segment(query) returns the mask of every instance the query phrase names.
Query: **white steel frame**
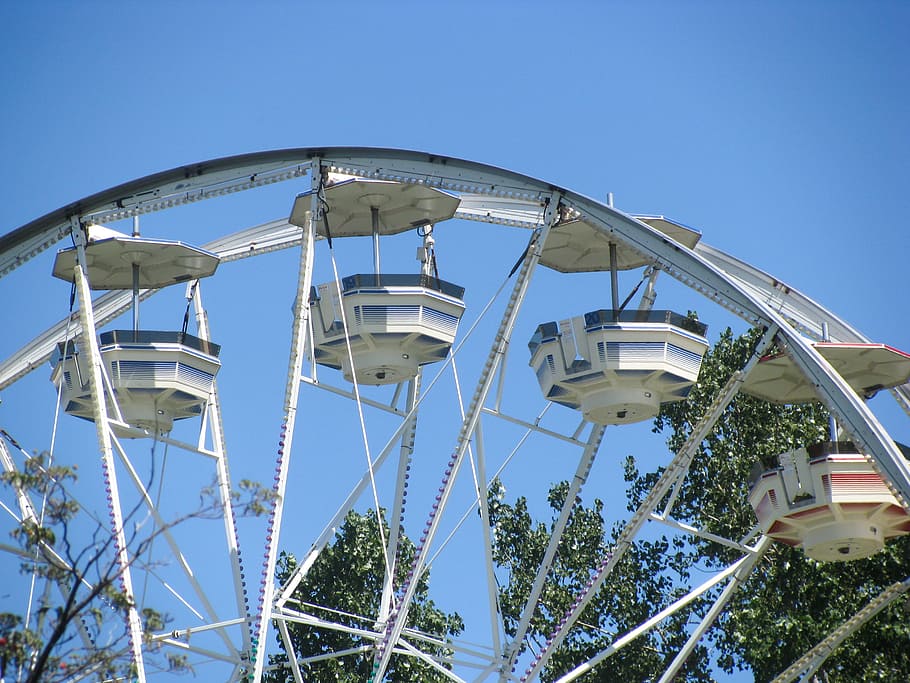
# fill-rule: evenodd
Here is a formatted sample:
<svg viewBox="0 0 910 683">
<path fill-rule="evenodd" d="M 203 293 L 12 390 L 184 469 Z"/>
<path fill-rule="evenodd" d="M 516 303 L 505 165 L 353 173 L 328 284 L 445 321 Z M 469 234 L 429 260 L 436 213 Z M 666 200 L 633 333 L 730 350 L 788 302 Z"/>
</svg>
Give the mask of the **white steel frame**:
<svg viewBox="0 0 910 683">
<path fill-rule="evenodd" d="M 817 387 L 821 400 L 872 462 L 904 507 L 910 500 L 910 467 L 877 418 L 809 342 L 826 334 L 831 341 L 868 341 L 861 333 L 809 298 L 749 264 L 702 242 L 688 250 L 633 216 L 573 192 L 509 171 L 462 160 L 400 150 L 356 148 L 285 149 L 227 158 L 165 172 L 107 190 L 30 223 L 0 239 L 0 277 L 71 234 L 78 254 L 74 276 L 80 309 L 0 362 L 0 389 L 12 385 L 47 360 L 67 330 L 81 338 L 90 358 L 98 444 L 111 494 L 111 524 L 126 593 L 132 595 L 130 560 L 125 545 L 115 455 L 160 525 L 164 524 L 112 427 L 123 423 L 107 414 L 103 369 L 96 342 L 97 328 L 124 312 L 130 304 L 130 293 L 111 292 L 92 302 L 84 272 L 84 225 L 127 218 L 308 175 L 313 192 L 306 224 L 302 229 L 280 218 L 203 245 L 227 262 L 284 249 L 300 247 L 298 284 L 276 470 L 275 495 L 265 539 L 260 539 L 265 557 L 258 604 L 252 610 L 247 602 L 217 388 L 211 394 L 196 447 L 163 437 L 165 441 L 214 460 L 235 594 L 231 617 L 222 617 L 193 576 L 187 560 L 170 534 L 163 532 L 204 608 L 206 624 L 150 636 L 150 641 L 231 663 L 231 680 L 261 680 L 270 626 L 275 624 L 289 654 L 294 681 L 306 680 L 286 627 L 289 622 L 353 632 L 373 643 L 373 681 L 383 680 L 393 652 L 417 657 L 454 681 L 469 680 L 533 681 L 649 519 L 739 550 L 741 558 L 559 680 L 569 682 L 714 587 L 727 582 L 661 680 L 670 681 L 771 543 L 754 530 L 742 539 L 724 539 L 676 521 L 671 516 L 677 492 L 697 448 L 766 348 L 776 339 L 786 345 L 796 365 Z M 456 218 L 528 229 L 532 237 L 519 267 L 485 365 L 471 394 L 437 499 L 419 541 L 409 580 L 397 596 L 387 572 L 380 611 L 364 629 L 352 629 L 293 605 L 293 592 L 371 480 L 367 471 L 311 546 L 288 583 L 273 585 L 301 385 L 325 389 L 398 416 L 401 423 L 369 466 L 377 471 L 398 446 L 399 460 L 388 555 L 395 558 L 406 474 L 422 399 L 420 376 L 408 385 L 406 408 L 396 406 L 401 387 L 389 405 L 365 399 L 304 372 L 309 341 L 309 291 L 312 284 L 317 223 L 323 219 L 318 188 L 329 171 L 430 186 L 456 193 L 462 200 Z M 663 271 L 765 332 L 748 363 L 733 376 L 622 531 L 618 543 L 593 570 L 591 580 L 545 645 L 519 674 L 514 673 L 521 646 L 567 522 L 572 502 L 585 484 L 606 430 L 582 423 L 569 435 L 500 410 L 511 333 L 550 227 L 565 216 L 580 217 L 613 240 L 641 253 L 656 271 Z M 527 430 L 517 449 L 532 432 L 579 446 L 582 451 L 570 488 L 513 639 L 506 638 L 498 619 L 496 586 L 487 521 L 483 416 L 507 421 Z M 467 454 L 475 478 L 476 508 L 483 520 L 488 603 L 492 629 L 489 650 L 453 642 L 454 659 L 440 662 L 420 649 L 419 642 L 440 642 L 404 627 L 419 575 L 433 562 L 439 523 Z M 811 675 L 840 642 L 908 589 L 907 581 L 890 587 L 781 675 L 780 681 Z M 145 680 L 142 625 L 134 607 L 126 623 L 138 679 Z M 189 645 L 190 634 L 210 630 L 219 633 L 224 651 Z M 199 337 L 209 339 L 208 325 L 197 287 L 194 300 Z M 910 391 L 906 385 L 891 392 L 904 410 L 910 415 Z M 21 517 L 35 514 L 25 493 L 17 492 Z M 17 467 L 0 439 L 0 460 L 6 472 Z"/>
</svg>

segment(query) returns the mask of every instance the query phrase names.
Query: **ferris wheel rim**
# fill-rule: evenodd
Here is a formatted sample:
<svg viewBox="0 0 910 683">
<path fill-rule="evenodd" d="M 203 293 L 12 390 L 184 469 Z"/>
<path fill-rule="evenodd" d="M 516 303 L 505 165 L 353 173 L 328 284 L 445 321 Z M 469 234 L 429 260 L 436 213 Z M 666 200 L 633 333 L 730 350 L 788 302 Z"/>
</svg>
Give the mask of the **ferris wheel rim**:
<svg viewBox="0 0 910 683">
<path fill-rule="evenodd" d="M 652 255 L 663 245 L 667 250 L 681 254 L 682 262 L 662 256 L 678 278 L 689 284 L 684 276 L 692 277 L 685 264 L 696 264 L 715 281 L 723 284 L 724 290 L 712 289 L 714 297 L 728 299 L 735 296 L 742 312 L 742 302 L 753 315 L 752 324 L 776 325 L 778 332 L 794 347 L 800 361 L 812 370 L 820 384 L 826 384 L 830 399 L 837 394 L 848 397 L 844 407 L 869 428 L 869 437 L 859 440 L 871 443 L 880 440 L 886 455 L 883 459 L 886 465 L 890 454 L 873 415 L 870 425 L 861 403 L 850 401 L 851 395 L 831 374 L 812 347 L 801 343 L 797 332 L 789 330 L 784 319 L 768 307 L 741 282 L 699 252 L 679 247 L 640 221 L 584 196 L 523 175 L 483 164 L 418 152 L 377 148 L 338 147 L 334 148 L 298 148 L 233 156 L 179 167 L 122 184 L 60 208 L 0 238 L 0 257 L 31 241 L 63 236 L 73 225 L 73 218 L 78 220 L 116 204 L 127 194 L 154 193 L 156 189 L 179 183 L 180 179 L 199 179 L 220 173 L 281 168 L 298 163 L 305 167 L 315 159 L 330 159 L 357 167 L 365 156 L 380 165 L 386 162 L 412 162 L 431 166 L 435 164 L 477 173 L 479 178 L 502 177 L 504 181 L 516 183 L 517 191 L 541 195 L 557 193 L 576 209 L 596 222 L 598 229 L 627 237 L 633 232 L 640 238 L 637 244 Z M 467 184 L 476 184 L 479 180 L 472 176 L 464 178 Z M 381 172 L 393 175 L 399 171 L 392 167 Z M 902 488 L 904 504 L 910 498 Z M 873 457 L 878 461 L 878 454 L 873 446 Z M 506 196 L 514 190 L 505 190 Z"/>
<path fill-rule="evenodd" d="M 721 303 L 754 324 L 765 326 L 776 325 L 801 371 L 811 377 L 826 405 L 842 420 L 894 488 L 905 507 L 910 507 L 910 467 L 873 414 L 800 334 L 790 328 L 788 320 L 764 302 L 741 281 L 722 270 L 699 253 L 680 245 L 641 221 L 590 198 L 539 179 L 478 162 L 408 150 L 389 148 L 349 147 L 307 147 L 266 151 L 224 157 L 177 167 L 118 185 L 60 208 L 0 237 L 0 276 L 32 255 L 16 254 L 10 266 L 10 252 L 28 247 L 35 253 L 51 245 L 72 229 L 72 221 L 117 207 L 123 215 L 134 215 L 124 204 L 141 203 L 140 194 L 155 201 L 163 188 L 173 185 L 172 192 L 183 193 L 199 185 L 206 176 L 227 173 L 235 180 L 239 171 L 253 175 L 264 170 L 299 165 L 296 175 L 304 175 L 316 158 L 343 171 L 365 169 L 374 177 L 404 178 L 409 175 L 441 188 L 476 187 L 497 179 L 488 189 L 492 195 L 505 197 L 558 195 L 592 221 L 596 230 L 616 236 L 640 250 L 673 275 L 701 293 Z M 406 165 L 402 170 L 395 169 L 395 162 Z"/>
</svg>

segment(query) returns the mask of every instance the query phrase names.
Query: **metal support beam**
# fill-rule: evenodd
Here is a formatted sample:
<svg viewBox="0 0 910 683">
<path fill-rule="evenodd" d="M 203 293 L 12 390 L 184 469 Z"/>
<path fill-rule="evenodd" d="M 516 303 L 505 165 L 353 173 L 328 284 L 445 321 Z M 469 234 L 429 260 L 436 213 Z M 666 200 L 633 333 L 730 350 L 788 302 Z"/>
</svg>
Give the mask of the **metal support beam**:
<svg viewBox="0 0 910 683">
<path fill-rule="evenodd" d="M 519 426 L 531 431 L 545 435 L 579 447 L 584 447 L 586 443 L 576 438 L 580 434 L 586 422 L 582 421 L 580 426 L 572 436 L 567 436 L 559 432 L 541 427 L 539 424 L 542 418 L 542 414 L 532 423 L 514 417 L 501 412 L 499 410 L 485 407 L 482 412 Z M 554 403 L 548 402 L 545 407 L 545 411 Z"/>
<path fill-rule="evenodd" d="M 774 679 L 771 683 L 790 683 L 802 676 L 802 680 L 808 681 L 819 669 L 824 662 L 836 649 L 841 643 L 889 605 L 910 590 L 910 577 L 901 582 L 897 582 L 891 585 L 875 597 L 860 610 Z"/>
<path fill-rule="evenodd" d="M 136 677 L 139 683 L 145 683 L 145 669 L 142 651 L 142 625 L 135 603 L 135 595 L 132 583 L 131 566 L 126 541 L 111 439 L 102 374 L 102 361 L 95 332 L 95 326 L 89 285 L 86 275 L 85 232 L 75 225 L 73 231 L 77 249 L 77 255 L 74 271 L 74 279 L 78 296 L 83 345 L 87 352 L 93 408 L 93 415 L 101 456 L 118 571 L 122 591 L 130 602 L 127 612 L 127 625 L 131 656 L 136 669 Z"/>
<path fill-rule="evenodd" d="M 745 557 L 742 563 L 733 574 L 729 583 L 692 633 L 683 647 L 673 660 L 660 679 L 659 683 L 669 683 L 675 680 L 678 673 L 704 634 L 722 612 L 733 595 L 749 575 L 772 543 L 772 539 L 768 536 L 763 536 L 758 543 L 754 554 Z"/>
<path fill-rule="evenodd" d="M 311 205 L 303 230 L 290 355 L 289 359 L 282 421 L 278 443 L 278 455 L 276 469 L 275 497 L 269 518 L 265 541 L 265 559 L 261 580 L 257 619 L 251 638 L 251 663 L 253 667 L 252 681 L 259 683 L 262 677 L 274 589 L 274 576 L 277 560 L 277 553 L 296 418 L 302 368 L 310 315 L 309 294 L 312 283 L 316 221 L 321 217 L 322 207 L 320 203 L 318 190 L 323 172 L 320 161 L 317 157 L 312 163 L 310 169 L 312 193 Z"/>
<path fill-rule="evenodd" d="M 401 633 L 418 583 L 417 579 L 424 566 L 440 520 L 439 512 L 445 508 L 460 466 L 481 413 L 481 409 L 495 378 L 495 371 L 506 349 L 535 267 L 538 261 L 550 229 L 558 218 L 558 207 L 561 196 L 558 192 L 554 192 L 545 208 L 543 228 L 535 232 L 525 256 L 513 290 L 473 397 L 460 431 L 453 454 L 447 466 L 444 480 L 426 526 L 419 542 L 418 548 L 398 611 L 393 615 L 384 637 L 379 644 L 370 680 L 374 682 L 382 680 L 392 654 L 392 650 Z"/>
<path fill-rule="evenodd" d="M 297 655 L 287 624 L 286 620 L 278 619 L 277 622 L 278 629 L 283 643 L 289 664 L 291 668 L 295 683 L 303 683 L 304 680 L 297 659 Z"/>
<path fill-rule="evenodd" d="M 422 373 L 421 369 L 416 376 L 408 382 L 407 404 L 409 417 L 401 441 L 395 491 L 391 515 L 388 522 L 390 530 L 387 554 L 389 560 L 383 586 L 379 615 L 377 620 L 378 628 L 383 628 L 390 612 L 395 585 L 394 580 L 398 559 L 399 542 L 404 520 L 403 515 L 408 483 L 411 459 L 414 451 L 417 422 L 417 401 Z"/>
<path fill-rule="evenodd" d="M 649 631 L 662 621 L 686 606 L 738 570 L 749 557 L 749 554 L 717 574 L 655 614 L 637 627 L 618 638 L 605 649 L 594 657 L 588 660 L 557 680 L 556 683 L 567 683 L 590 671 L 599 664 L 642 635 Z"/>
<path fill-rule="evenodd" d="M 617 261 L 617 243 L 610 241 L 609 246 L 610 273 L 611 279 L 611 295 L 613 322 L 617 321 L 619 305 Z"/>
<path fill-rule="evenodd" d="M 206 417 L 215 457 L 216 480 L 233 581 L 237 614 L 245 619 L 241 627 L 243 650 L 249 654 L 251 647 L 251 634 L 250 630 L 252 619 L 246 597 L 245 578 L 241 561 L 239 539 L 233 501 L 218 390 L 217 380 L 213 380 L 212 387 L 206 407 Z M 200 286 L 198 281 L 193 289 L 193 300 L 198 336 L 210 342 L 211 338 L 207 314 L 203 305 Z"/>
<path fill-rule="evenodd" d="M 577 497 L 586 481 L 606 429 L 606 425 L 594 425 L 589 436 L 587 444 L 581 456 L 574 476 L 571 482 L 559 516 L 550 535 L 548 544 L 518 624 L 515 636 L 508 648 L 499 680 L 504 683 L 506 677 L 514 671 L 514 665 L 532 618 L 557 551 Z"/>
<path fill-rule="evenodd" d="M 492 549 L 492 537 L 489 512 L 488 497 L 489 486 L 486 471 L 486 452 L 483 434 L 483 421 L 479 419 L 475 430 L 476 440 L 477 476 L 475 481 L 477 496 L 477 505 L 481 520 L 485 567 L 487 575 L 487 600 L 494 657 L 498 658 L 502 657 L 502 646 L 500 630 L 500 612 L 498 598 L 498 587 L 496 580 Z"/>
<path fill-rule="evenodd" d="M 381 264 L 380 257 L 380 232 L 379 211 L 379 207 L 371 207 L 372 242 L 374 271 L 375 279 L 375 283 L 378 287 L 380 283 Z"/>
</svg>

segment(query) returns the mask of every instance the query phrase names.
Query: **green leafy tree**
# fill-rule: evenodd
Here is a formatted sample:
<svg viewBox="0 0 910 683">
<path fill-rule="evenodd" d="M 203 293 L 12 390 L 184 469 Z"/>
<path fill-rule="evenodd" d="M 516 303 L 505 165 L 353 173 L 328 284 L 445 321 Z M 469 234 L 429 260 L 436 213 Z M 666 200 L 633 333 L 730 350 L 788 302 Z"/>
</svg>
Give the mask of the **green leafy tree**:
<svg viewBox="0 0 910 683">
<path fill-rule="evenodd" d="M 582 613 L 576 625 L 546 664 L 541 674 L 541 681 L 551 681 L 602 651 L 617 637 L 634 628 L 681 595 L 681 580 L 687 575 L 679 563 L 664 561 L 668 554 L 678 553 L 682 546 L 679 540 L 655 539 L 636 541 L 611 574 L 610 581 L 601 588 Z M 494 480 L 489 495 L 490 522 L 493 529 L 493 558 L 503 574 L 499 599 L 506 633 L 514 638 L 522 612 L 569 488 L 567 481 L 552 485 L 548 496 L 551 518 L 546 522 L 532 521 L 525 496 L 510 504 L 504 502 L 505 492 L 500 482 Z M 539 603 L 532 617 L 524 648 L 538 652 L 590 578 L 592 571 L 619 535 L 619 524 L 606 533 L 602 500 L 595 499 L 589 508 L 576 500 Z M 582 679 L 635 683 L 648 680 L 669 661 L 684 641 L 684 617 L 675 614 L 662 628 L 653 630 L 619 650 Z M 701 647 L 688 664 L 685 680 L 710 682 L 707 654 Z"/>
<path fill-rule="evenodd" d="M 34 494 L 45 501 L 42 520 L 26 517 L 11 533 L 21 550 L 21 571 L 57 585 L 61 598 L 59 602 L 51 602 L 48 594 L 30 617 L 28 628 L 22 615 L 7 613 L 0 615 L 0 678 L 25 682 L 65 680 L 75 675 L 93 673 L 102 677 L 130 673 L 126 629 L 111 627 L 116 622 L 122 623 L 131 603 L 117 585 L 121 570 L 113 560 L 113 536 L 97 527 L 88 544 L 77 546 L 72 538 L 72 525 L 79 508 L 69 495 L 67 487 L 75 478 L 75 471 L 70 467 L 48 464 L 42 455 L 27 458 L 21 471 L 5 472 L 1 476 L 3 483 L 20 495 Z M 105 649 L 92 647 L 102 635 L 114 635 Z M 160 620 L 160 615 L 148 610 L 145 615 L 154 621 Z"/>
<path fill-rule="evenodd" d="M 323 550 L 293 594 L 291 604 L 306 612 L 358 629 L 373 630 L 380 606 L 385 569 L 385 561 L 375 513 L 371 510 L 362 515 L 351 510 L 346 517 L 333 543 Z M 298 657 L 303 658 L 356 649 L 353 654 L 311 662 L 304 667 L 306 680 L 317 682 L 361 682 L 370 679 L 374 654 L 373 641 L 352 633 L 289 623 L 290 636 Z M 447 614 L 438 608 L 429 596 L 429 572 L 420 577 L 405 625 L 443 642 L 463 631 L 463 621 L 457 613 Z M 443 674 L 416 658 L 396 654 L 392 657 L 386 677 L 397 682 L 429 683 L 448 680 Z M 415 545 L 403 534 L 399 541 L 399 553 L 394 572 L 396 585 L 402 586 L 415 555 Z M 270 664 L 278 666 L 266 674 L 266 679 L 274 683 L 292 680 L 283 641 L 279 637 L 278 642 L 283 654 L 273 656 Z M 277 567 L 277 580 L 282 584 L 290 577 L 297 565 L 295 556 L 282 552 Z M 421 649 L 442 661 L 452 654 L 449 647 L 420 642 Z M 388 539 L 388 526 L 383 519 L 384 537 Z"/>
<path fill-rule="evenodd" d="M 906 579 L 910 544 L 904 536 L 876 556 L 849 563 L 818 563 L 798 550 L 775 543 L 688 662 L 678 680 L 709 681 L 713 665 L 728 671 L 750 669 L 758 682 L 773 678 L 891 583 Z M 771 467 L 782 452 L 828 439 L 828 413 L 818 404 L 781 407 L 741 394 L 726 409 L 697 452 L 673 510 L 674 518 L 725 537 L 742 538 L 756 522 L 747 498 L 749 475 L 756 462 Z M 554 680 L 681 595 L 693 574 L 726 566 L 737 559 L 735 551 L 704 539 L 648 533 L 649 540 L 636 540 L 549 661 L 540 678 Z M 549 498 L 553 518 L 547 523 L 532 521 L 523 498 L 506 505 L 500 485 L 494 484 L 490 496 L 491 522 L 494 528 L 494 558 L 505 574 L 500 596 L 507 631 L 513 632 L 568 486 L 565 482 L 552 487 Z M 578 500 L 524 646 L 536 651 L 553 631 L 598 559 L 617 537 L 618 526 L 606 533 L 601 516 L 602 503 L 598 499 L 587 509 Z M 849 638 L 826 662 L 818 677 L 826 682 L 910 680 L 910 629 L 903 608 L 894 604 Z M 736 338 L 728 328 L 705 358 L 699 378 L 687 401 L 665 405 L 655 422 L 655 431 L 667 434 L 670 449 L 677 453 L 729 377 L 744 365 L 758 340 L 755 331 Z M 580 680 L 639 681 L 657 679 L 686 639 L 687 614 L 681 612 L 610 657 Z M 657 481 L 661 471 L 640 473 L 634 458 L 628 457 L 625 466 L 629 511 L 635 510 Z M 694 603 L 692 614 L 698 619 L 719 588 Z"/>
<path fill-rule="evenodd" d="M 95 522 L 89 522 L 89 539 L 81 535 L 86 523 L 68 489 L 77 477 L 74 467 L 50 464 L 44 455 L 27 456 L 21 469 L 0 473 L 0 483 L 22 500 L 30 496 L 44 501 L 41 518 L 27 515 L 11 533 L 18 547 L 21 572 L 43 581 L 48 588 L 29 614 L 0 613 L 0 681 L 33 683 L 78 680 L 130 680 L 134 673 L 125 621 L 133 602 L 121 588 L 122 567 L 116 560 L 114 534 Z M 202 490 L 199 508 L 162 526 L 146 531 L 141 524 L 130 524 L 140 510 L 138 506 L 125 514 L 126 542 L 132 562 L 144 554 L 158 534 L 191 518 L 204 518 L 220 515 L 221 508 L 213 487 Z M 150 655 L 149 663 L 154 669 L 182 673 L 190 671 L 185 655 L 160 650 L 149 636 L 164 629 L 168 618 L 156 610 L 145 606 L 139 610 L 146 653 Z M 235 495 L 236 511 L 242 515 L 256 515 L 264 511 L 271 494 L 253 482 L 243 481 Z M 17 446 L 4 432 L 0 436 Z"/>
</svg>

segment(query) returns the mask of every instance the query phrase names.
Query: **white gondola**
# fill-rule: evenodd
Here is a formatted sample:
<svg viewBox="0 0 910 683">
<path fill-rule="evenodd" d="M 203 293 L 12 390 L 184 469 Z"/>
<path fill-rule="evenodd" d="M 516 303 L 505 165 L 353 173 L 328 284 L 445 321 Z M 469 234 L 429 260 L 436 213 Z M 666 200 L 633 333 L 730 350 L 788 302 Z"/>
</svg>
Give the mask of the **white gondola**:
<svg viewBox="0 0 910 683">
<path fill-rule="evenodd" d="M 543 395 L 549 400 L 581 411 L 585 419 L 600 424 L 626 424 L 649 419 L 658 413 L 661 403 L 684 400 L 697 379 L 708 343 L 705 337 L 706 325 L 669 311 L 624 311 L 598 310 L 559 323 L 551 322 L 540 325 L 529 343 L 531 354 L 530 364 L 535 370 Z"/>
<path fill-rule="evenodd" d="M 434 272 L 432 226 L 453 216 L 459 205 L 458 197 L 427 186 L 330 174 L 321 196 L 326 214 L 324 223 L 317 222 L 317 232 L 327 238 L 373 236 L 374 273 L 354 275 L 313 287 L 310 297 L 313 325 L 313 354 L 318 364 L 341 370 L 346 381 L 375 385 L 400 383 L 416 377 L 420 366 L 444 359 L 453 343 L 464 308 L 464 289 L 438 278 Z M 381 274 L 379 236 L 397 234 L 413 228 L 422 229 L 423 245 L 417 253 L 423 265 L 421 274 Z M 309 191 L 297 196 L 289 221 L 293 224 L 304 226 L 312 195 Z"/>
<path fill-rule="evenodd" d="M 133 289 L 134 325 L 132 330 L 109 331 L 101 334 L 99 348 L 103 369 L 110 386 L 105 388 L 110 416 L 120 415 L 124 424 L 142 431 L 117 429 L 122 436 L 141 436 L 146 431 L 156 434 L 170 431 L 174 421 L 200 415 L 209 398 L 220 365 L 218 345 L 180 331 L 138 330 L 138 307 L 139 289 L 157 288 L 206 277 L 214 273 L 220 261 L 215 254 L 184 243 L 126 235 L 101 226 L 89 226 L 89 241 L 85 248 L 88 281 L 93 290 Z M 68 414 L 94 421 L 88 354 L 82 353 L 76 343 L 59 344 L 51 379 L 61 393 L 61 404 Z M 57 253 L 53 274 L 61 279 L 72 280 L 76 259 L 76 248 L 70 248 Z"/>
<path fill-rule="evenodd" d="M 820 561 L 845 561 L 863 558 L 882 550 L 887 539 L 910 532 L 910 518 L 867 457 L 851 443 L 833 441 L 785 453 L 779 457 L 780 466 L 764 471 L 759 466 L 751 479 L 749 500 L 764 531 L 778 541 L 804 550 L 808 556 Z M 860 396 L 869 398 L 882 389 L 902 385 L 910 376 L 910 355 L 883 344 L 814 342 L 813 346 Z M 818 400 L 817 388 L 796 366 L 789 354 L 782 352 L 762 358 L 743 383 L 743 391 L 765 400 L 780 404 L 795 404 Z"/>
<path fill-rule="evenodd" d="M 378 385 L 402 382 L 415 376 L 420 366 L 445 359 L 454 340 L 459 322 L 464 310 L 464 289 L 450 283 L 420 274 L 384 274 L 378 277 L 371 274 L 346 277 L 341 282 L 341 302 L 335 281 L 314 287 L 311 296 L 315 358 L 319 364 L 342 370 L 345 380 L 361 383 Z M 342 317 L 347 323 L 350 348 L 349 356 Z M 351 367 L 350 357 L 354 359 L 355 369 Z"/>
<path fill-rule="evenodd" d="M 780 455 L 780 466 L 762 472 L 760 467 L 750 483 L 749 499 L 763 531 L 779 542 L 803 549 L 808 556 L 819 561 L 845 561 L 863 558 L 880 551 L 888 539 L 910 532 L 910 517 L 866 456 L 861 454 L 851 442 L 826 442 Z"/>
<path fill-rule="evenodd" d="M 199 415 L 207 401 L 220 365 L 218 358 L 220 346 L 182 332 L 117 330 L 101 333 L 100 338 L 100 354 L 123 420 L 129 425 L 157 433 L 170 431 L 174 421 Z M 62 345 L 51 378 L 56 387 L 61 389 L 61 403 L 66 413 L 93 421 L 91 385 L 84 358 L 75 344 Z M 110 400 L 108 406 L 109 414 L 117 414 Z"/>
</svg>

